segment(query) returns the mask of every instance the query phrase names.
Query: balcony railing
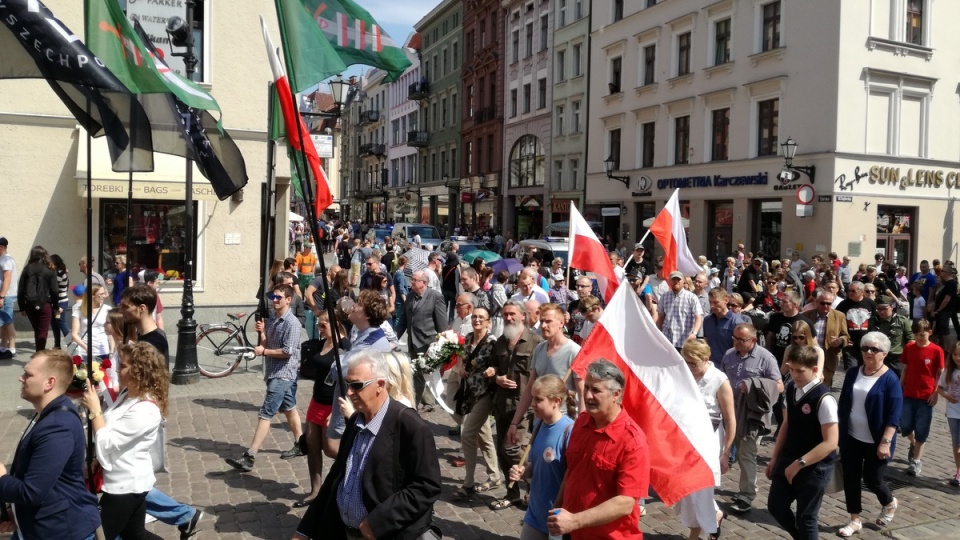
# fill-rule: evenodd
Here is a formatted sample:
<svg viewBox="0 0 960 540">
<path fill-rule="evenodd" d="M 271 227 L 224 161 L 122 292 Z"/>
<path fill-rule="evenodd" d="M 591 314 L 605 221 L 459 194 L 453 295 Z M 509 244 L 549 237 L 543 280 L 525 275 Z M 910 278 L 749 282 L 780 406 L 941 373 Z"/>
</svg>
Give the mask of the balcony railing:
<svg viewBox="0 0 960 540">
<path fill-rule="evenodd" d="M 427 98 L 430 94 L 429 83 L 425 80 L 410 84 L 408 88 L 408 99 L 413 100 L 419 100 Z"/>
<path fill-rule="evenodd" d="M 487 107 L 479 108 L 474 116 L 474 122 L 477 124 L 484 123 L 495 119 L 496 115 L 496 110 L 495 106 L 489 106 Z"/>
<path fill-rule="evenodd" d="M 359 119 L 361 125 L 372 124 L 380 121 L 380 110 L 367 110 L 361 112 Z"/>
<path fill-rule="evenodd" d="M 429 145 L 429 133 L 425 131 L 409 131 L 407 135 L 407 145 L 411 147 L 425 147 Z"/>
<path fill-rule="evenodd" d="M 359 146 L 359 152 L 361 155 L 376 156 L 381 156 L 385 154 L 385 145 L 377 143 L 364 143 Z"/>
</svg>

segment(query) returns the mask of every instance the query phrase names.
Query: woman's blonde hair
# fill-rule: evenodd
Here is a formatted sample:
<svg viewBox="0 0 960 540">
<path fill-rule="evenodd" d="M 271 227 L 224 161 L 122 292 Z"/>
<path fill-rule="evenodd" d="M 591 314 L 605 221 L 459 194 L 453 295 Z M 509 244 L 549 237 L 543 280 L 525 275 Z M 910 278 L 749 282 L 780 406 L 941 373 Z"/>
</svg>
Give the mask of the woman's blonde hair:
<svg viewBox="0 0 960 540">
<path fill-rule="evenodd" d="M 391 398 L 395 400 L 406 399 L 410 404 L 415 403 L 415 399 L 412 369 L 409 356 L 405 353 L 397 351 L 381 353 L 389 370 L 388 379 L 389 386 L 388 391 Z"/>
<path fill-rule="evenodd" d="M 92 301 L 103 288 L 100 284 L 93 284 L 91 288 L 87 290 L 82 299 L 80 310 L 82 315 L 87 316 L 91 315 L 93 301 Z"/>
<path fill-rule="evenodd" d="M 708 344 L 703 339 L 691 339 L 685 342 L 681 350 L 681 355 L 685 358 L 690 358 L 702 362 L 710 360 L 711 354 L 711 350 Z"/>
<path fill-rule="evenodd" d="M 563 403 L 567 398 L 568 393 L 566 385 L 560 377 L 552 374 L 540 376 L 534 381 L 532 388 L 532 392 L 537 392 L 550 399 L 556 399 Z"/>
<path fill-rule="evenodd" d="M 795 321 L 790 325 L 791 333 L 790 343 L 793 344 L 793 340 L 792 338 L 793 334 L 799 332 L 804 334 L 806 338 L 805 346 L 813 347 L 818 344 L 812 335 L 809 324 L 802 321 Z"/>
<path fill-rule="evenodd" d="M 152 398 L 156 403 L 162 415 L 166 416 L 168 409 L 169 371 L 165 357 L 151 344 L 144 342 L 122 345 L 118 349 L 122 364 L 127 366 L 127 379 L 134 381 L 141 396 Z"/>
</svg>

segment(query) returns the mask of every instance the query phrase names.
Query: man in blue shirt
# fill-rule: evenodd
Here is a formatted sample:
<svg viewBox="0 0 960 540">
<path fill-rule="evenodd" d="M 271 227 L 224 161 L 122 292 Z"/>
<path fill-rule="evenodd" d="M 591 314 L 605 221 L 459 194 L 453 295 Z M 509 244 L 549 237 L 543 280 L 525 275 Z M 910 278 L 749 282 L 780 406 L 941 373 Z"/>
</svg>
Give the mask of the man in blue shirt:
<svg viewBox="0 0 960 540">
<path fill-rule="evenodd" d="M 908 285 L 909 288 L 915 282 L 920 282 L 922 287 L 922 297 L 929 302 L 930 298 L 930 292 L 937 286 L 937 276 L 933 273 L 927 260 L 922 260 L 920 263 L 920 271 L 913 274 L 910 278 Z"/>
<path fill-rule="evenodd" d="M 751 322 L 749 316 L 734 313 L 727 308 L 729 293 L 721 288 L 715 288 L 708 293 L 710 314 L 704 319 L 703 328 L 704 339 L 710 347 L 711 355 L 711 362 L 720 369 L 721 360 L 726 352 L 733 347 L 733 335 L 735 327 L 740 324 Z"/>
</svg>

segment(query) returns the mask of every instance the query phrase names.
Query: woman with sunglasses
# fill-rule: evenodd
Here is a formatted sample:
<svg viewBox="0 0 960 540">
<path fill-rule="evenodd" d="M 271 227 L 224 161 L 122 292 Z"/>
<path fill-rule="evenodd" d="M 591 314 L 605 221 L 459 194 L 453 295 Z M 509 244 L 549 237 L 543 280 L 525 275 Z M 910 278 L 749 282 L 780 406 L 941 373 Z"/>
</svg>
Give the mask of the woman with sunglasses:
<svg viewBox="0 0 960 540">
<path fill-rule="evenodd" d="M 457 393 L 456 414 L 462 417 L 461 441 L 465 464 L 463 485 L 455 491 L 454 498 L 458 500 L 470 500 L 475 493 L 488 491 L 499 487 L 502 483 L 496 449 L 488 420 L 492 411 L 493 395 L 495 389 L 493 349 L 496 339 L 490 333 L 490 314 L 485 308 L 475 307 L 471 319 L 473 331 L 466 335 L 463 357 L 459 366 L 461 379 L 460 389 Z M 474 485 L 478 446 L 483 454 L 487 470 L 487 480 L 478 486 Z"/>
<path fill-rule="evenodd" d="M 894 498 L 884 478 L 886 469 L 894 454 L 903 401 L 903 396 L 899 379 L 883 362 L 890 348 L 890 339 L 880 332 L 869 332 L 859 341 L 864 365 L 847 370 L 839 401 L 840 448 L 846 508 L 850 515 L 849 522 L 837 532 L 838 536 L 849 537 L 860 532 L 863 527 L 860 515 L 862 511 L 861 480 L 877 497 L 882 508 L 875 523 L 882 528 L 890 524 L 898 507 L 898 500 Z"/>
<path fill-rule="evenodd" d="M 766 313 L 779 312 L 781 308 L 782 291 L 779 287 L 779 282 L 774 274 L 769 273 L 765 273 L 762 278 L 763 284 L 762 290 L 758 295 L 755 303 L 757 308 Z"/>
<path fill-rule="evenodd" d="M 816 338 L 814 338 L 810 330 L 810 325 L 801 321 L 795 321 L 790 326 L 790 343 L 784 351 L 784 362 L 781 368 L 781 375 L 786 376 L 790 371 L 789 360 L 792 349 L 804 346 L 814 349 L 817 353 L 817 372 L 818 379 L 822 382 L 824 377 L 823 373 L 825 357 L 823 349 L 819 346 Z"/>
</svg>

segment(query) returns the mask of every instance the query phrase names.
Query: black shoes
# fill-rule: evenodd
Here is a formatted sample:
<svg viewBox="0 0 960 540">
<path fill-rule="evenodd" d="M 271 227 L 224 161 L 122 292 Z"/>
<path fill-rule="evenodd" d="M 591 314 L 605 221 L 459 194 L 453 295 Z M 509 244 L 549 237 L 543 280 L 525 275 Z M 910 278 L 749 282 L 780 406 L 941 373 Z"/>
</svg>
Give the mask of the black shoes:
<svg viewBox="0 0 960 540">
<path fill-rule="evenodd" d="M 180 532 L 180 540 L 187 540 L 198 534 L 198 526 L 204 515 L 203 511 L 197 508 L 196 511 L 190 522 L 179 526 L 178 528 Z"/>
<path fill-rule="evenodd" d="M 289 459 L 297 457 L 300 457 L 305 455 L 301 448 L 300 448 L 299 444 L 295 444 L 290 450 L 282 452 L 280 455 L 280 459 Z"/>
<path fill-rule="evenodd" d="M 225 461 L 230 465 L 236 469 L 246 472 L 252 471 L 255 463 L 255 457 L 245 450 L 244 452 L 238 459 L 228 458 Z"/>
</svg>

